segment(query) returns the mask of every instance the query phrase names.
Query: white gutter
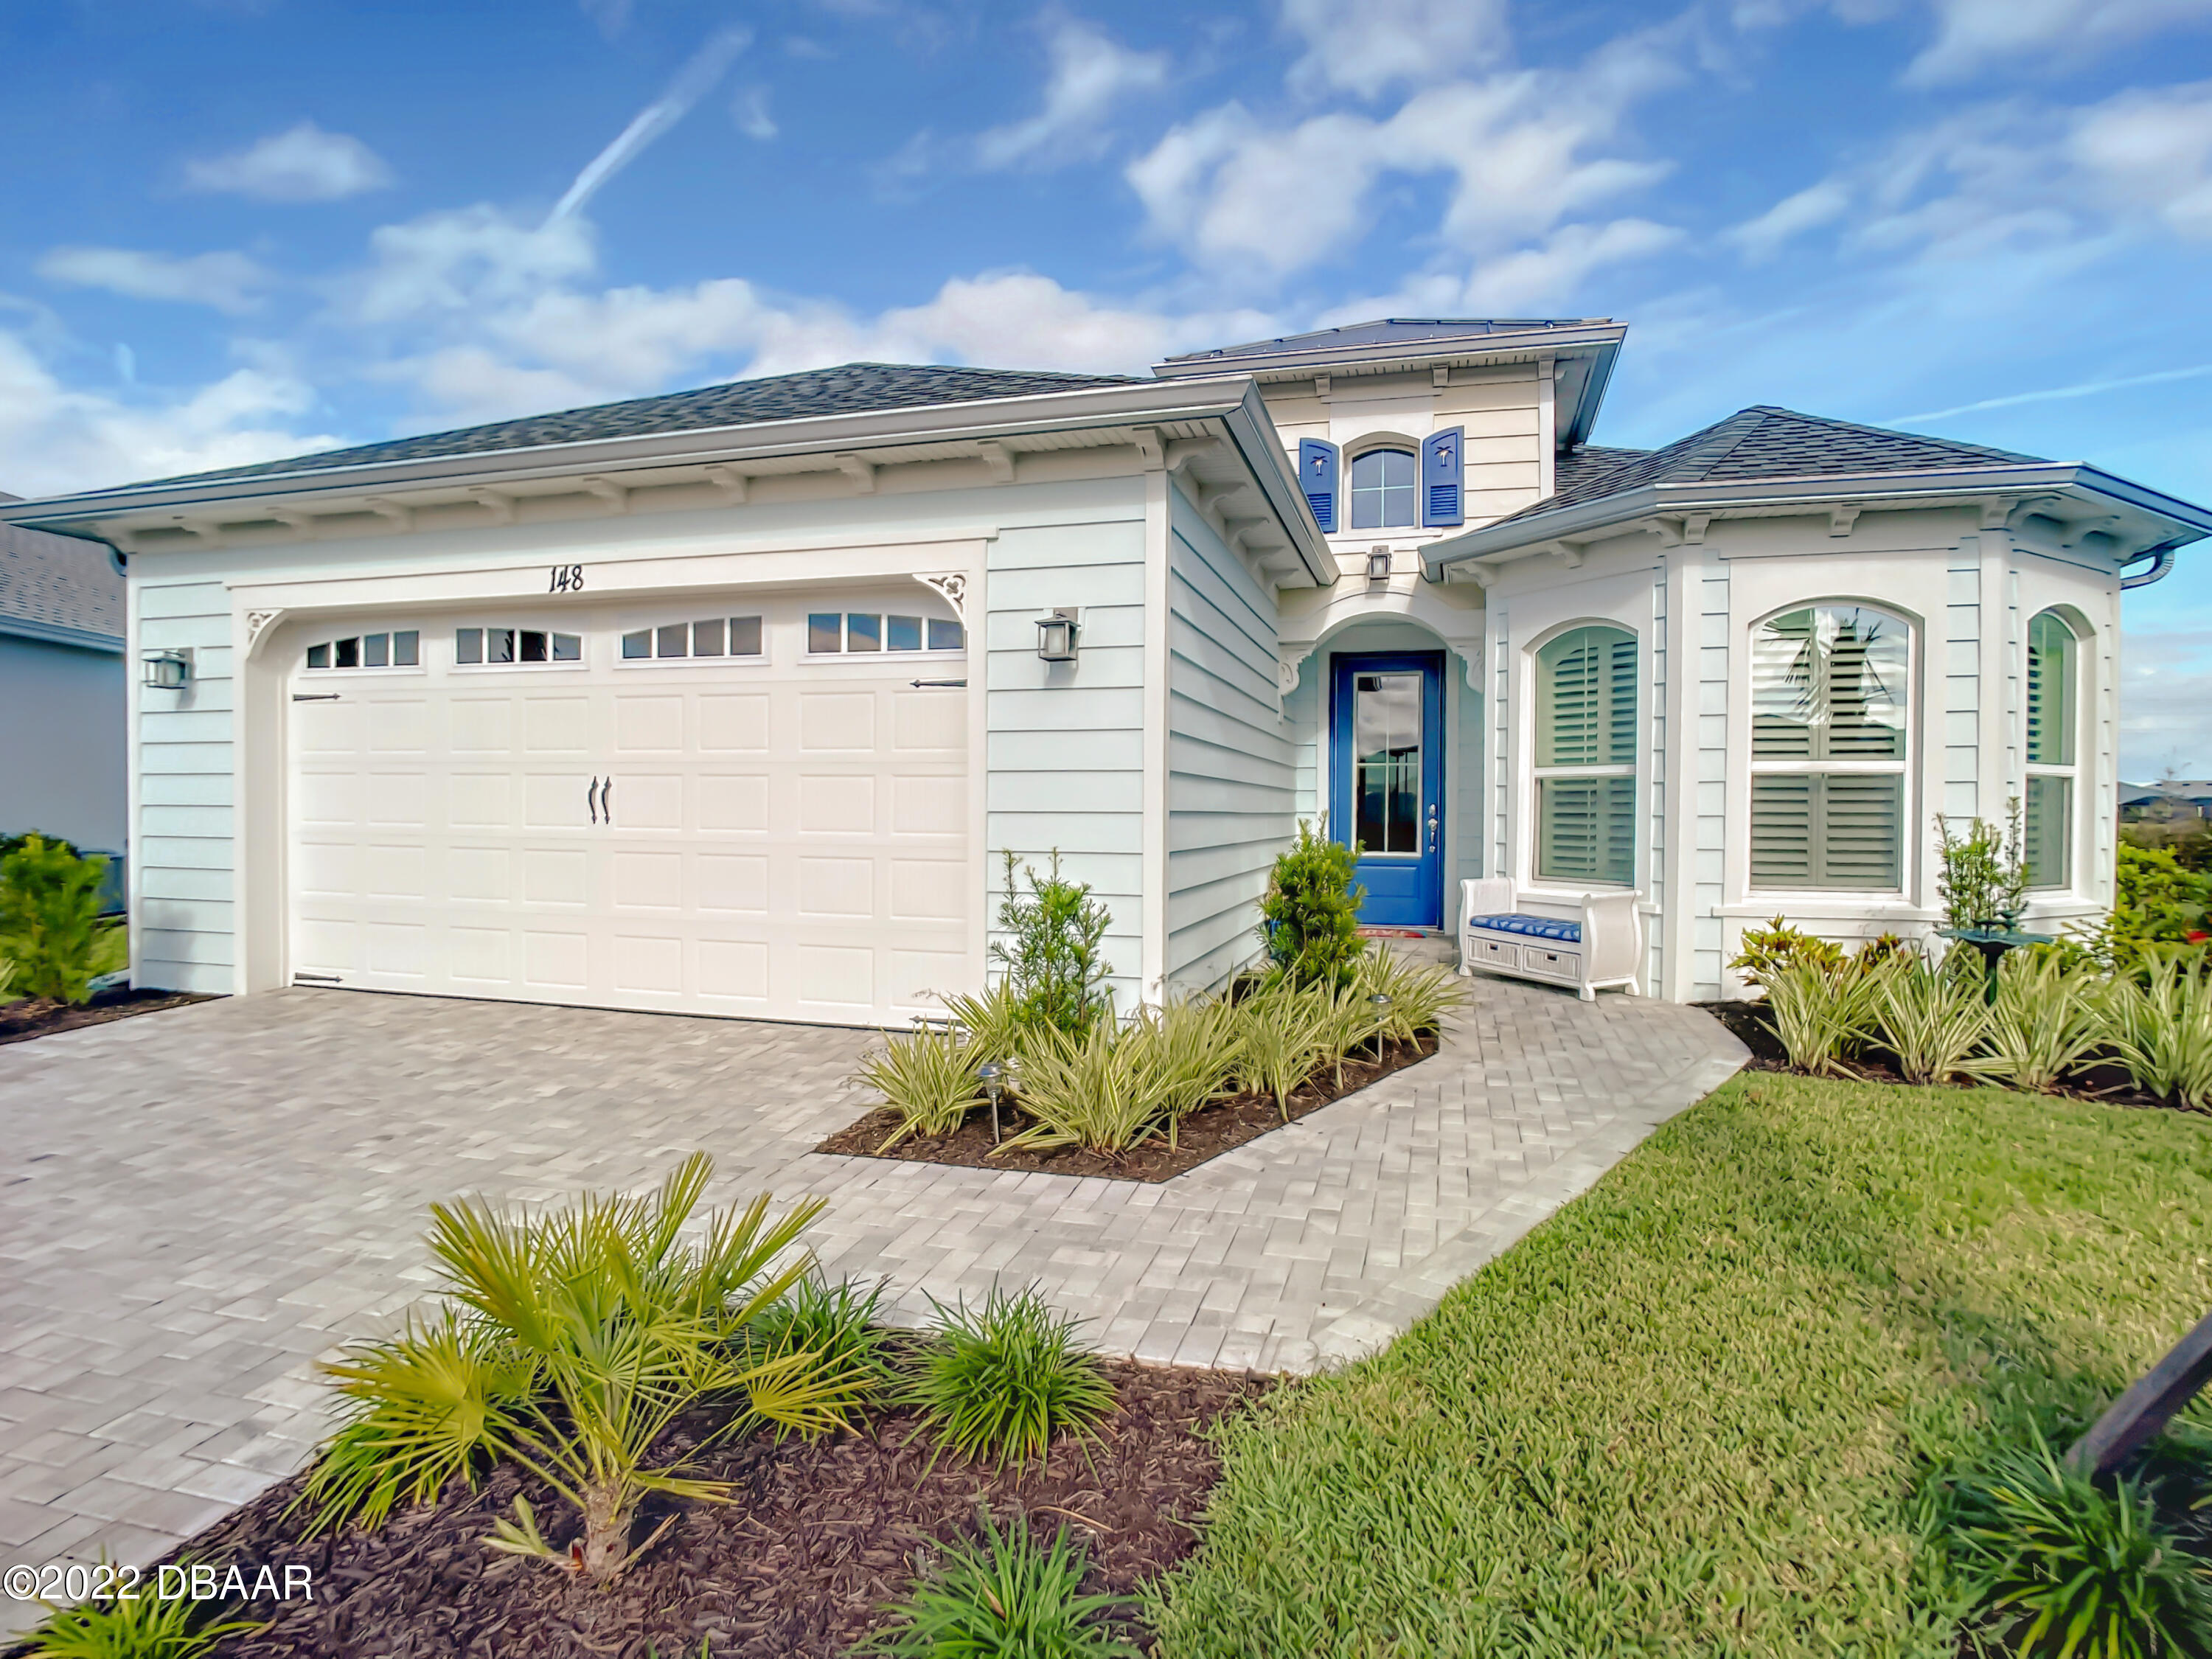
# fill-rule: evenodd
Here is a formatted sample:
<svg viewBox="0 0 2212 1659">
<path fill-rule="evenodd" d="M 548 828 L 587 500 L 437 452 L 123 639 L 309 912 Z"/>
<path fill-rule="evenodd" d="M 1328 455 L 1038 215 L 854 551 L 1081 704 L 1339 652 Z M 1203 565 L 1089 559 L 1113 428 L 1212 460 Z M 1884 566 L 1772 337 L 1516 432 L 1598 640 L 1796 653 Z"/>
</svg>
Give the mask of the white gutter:
<svg viewBox="0 0 2212 1659">
<path fill-rule="evenodd" d="M 1873 500 L 1934 503 L 2005 494 L 2067 492 L 2102 496 L 2191 530 L 2185 541 L 2212 535 L 2212 512 L 2081 464 L 2038 462 L 1911 472 L 1649 485 L 1501 523 L 1427 544 L 1421 551 L 1425 570 L 1432 575 L 1447 567 L 1561 539 L 1585 539 L 1612 527 L 1648 518 L 1797 506 L 1808 508 Z"/>
<path fill-rule="evenodd" d="M 262 510 L 288 503 L 312 512 L 318 499 L 398 490 L 502 486 L 576 476 L 761 459 L 1175 422 L 1221 422 L 1255 475 L 1313 580 L 1333 584 L 1338 568 L 1289 470 L 1290 463 L 1251 377 L 1241 371 L 1180 381 L 1144 381 L 1082 390 L 548 444 L 481 453 L 327 465 L 305 456 L 289 471 L 225 478 L 133 485 L 0 505 L 0 521 L 82 535 L 80 526 L 132 514 L 229 506 Z"/>
<path fill-rule="evenodd" d="M 69 625 L 46 623 L 29 618 L 0 616 L 0 635 L 9 635 L 119 655 L 126 649 L 124 636 Z"/>
</svg>

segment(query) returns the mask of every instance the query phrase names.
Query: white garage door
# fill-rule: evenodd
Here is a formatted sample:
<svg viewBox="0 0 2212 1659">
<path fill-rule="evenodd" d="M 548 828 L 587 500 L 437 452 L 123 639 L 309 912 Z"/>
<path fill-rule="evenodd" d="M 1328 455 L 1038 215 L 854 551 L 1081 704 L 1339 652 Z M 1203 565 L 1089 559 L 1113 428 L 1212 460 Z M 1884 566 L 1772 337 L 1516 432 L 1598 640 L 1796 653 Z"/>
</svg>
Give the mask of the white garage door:
<svg viewBox="0 0 2212 1659">
<path fill-rule="evenodd" d="M 372 989 L 843 1023 L 896 1022 L 970 983 L 969 920 L 982 896 L 968 868 L 965 657 L 957 623 L 903 593 L 506 615 L 379 619 L 318 632 L 300 645 L 290 705 L 290 966 L 295 981 Z"/>
</svg>

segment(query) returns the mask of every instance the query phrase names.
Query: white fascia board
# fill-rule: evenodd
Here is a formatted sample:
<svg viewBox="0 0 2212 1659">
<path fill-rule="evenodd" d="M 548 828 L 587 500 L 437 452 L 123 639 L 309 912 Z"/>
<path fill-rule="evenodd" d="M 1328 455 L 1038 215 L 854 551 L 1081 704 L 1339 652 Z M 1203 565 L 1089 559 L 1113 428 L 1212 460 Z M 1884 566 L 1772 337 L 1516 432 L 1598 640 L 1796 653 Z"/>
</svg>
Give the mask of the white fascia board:
<svg viewBox="0 0 2212 1659">
<path fill-rule="evenodd" d="M 312 511 L 318 497 L 424 488 L 493 487 L 576 475 L 932 443 L 1163 422 L 1219 420 L 1242 407 L 1251 379 L 1238 372 L 1216 374 L 1203 381 L 1150 382 L 1060 392 L 578 441 L 483 453 L 318 468 L 307 456 L 295 471 L 164 485 L 156 483 L 0 504 L 0 520 L 62 531 L 72 522 L 135 512 L 292 501 Z"/>
<path fill-rule="evenodd" d="M 2166 520 L 2194 538 L 2212 534 L 2212 512 L 2078 463 L 2035 463 L 1920 472 L 1646 486 L 1431 543 L 1421 550 L 1428 570 L 1560 539 L 1587 539 L 1617 526 L 1656 516 L 1843 503 L 1884 501 L 1894 506 L 1935 505 L 2000 495 L 2068 493 L 2081 497 L 2099 497 Z"/>
<path fill-rule="evenodd" d="M 1311 507 L 1291 470 L 1288 453 L 1255 381 L 1242 376 L 1247 389 L 1243 401 L 1223 420 L 1227 434 L 1297 549 L 1302 563 L 1318 587 L 1334 586 L 1341 571 L 1311 511 Z"/>
<path fill-rule="evenodd" d="M 1154 365 L 1153 373 L 1164 380 L 1217 375 L 1232 372 L 1301 374 L 1324 372 L 1339 364 L 1357 364 L 1379 360 L 1413 362 L 1507 356 L 1601 346 L 1617 347 L 1626 337 L 1626 324 L 1593 324 L 1581 327 L 1534 330 L 1514 333 L 1435 337 L 1394 344 L 1373 342 L 1321 346 L 1194 361 L 1170 360 Z"/>
<path fill-rule="evenodd" d="M 124 636 L 66 625 L 50 623 L 29 618 L 0 616 L 0 635 L 9 635 L 118 655 L 126 649 Z"/>
</svg>

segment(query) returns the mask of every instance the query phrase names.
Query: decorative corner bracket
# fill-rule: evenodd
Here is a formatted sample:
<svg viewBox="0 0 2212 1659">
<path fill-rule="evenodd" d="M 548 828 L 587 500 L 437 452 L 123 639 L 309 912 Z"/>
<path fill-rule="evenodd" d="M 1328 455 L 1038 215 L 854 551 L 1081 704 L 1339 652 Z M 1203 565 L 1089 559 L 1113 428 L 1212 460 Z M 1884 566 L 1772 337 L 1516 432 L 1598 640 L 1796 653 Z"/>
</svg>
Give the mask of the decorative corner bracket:
<svg viewBox="0 0 2212 1659">
<path fill-rule="evenodd" d="M 964 601 L 968 577 L 963 572 L 915 574 L 915 580 L 938 593 L 949 605 L 964 629 L 967 625 Z"/>
<path fill-rule="evenodd" d="M 254 655 L 264 638 L 285 613 L 282 608 L 249 609 L 245 615 L 246 637 L 246 652 L 248 659 Z"/>
</svg>

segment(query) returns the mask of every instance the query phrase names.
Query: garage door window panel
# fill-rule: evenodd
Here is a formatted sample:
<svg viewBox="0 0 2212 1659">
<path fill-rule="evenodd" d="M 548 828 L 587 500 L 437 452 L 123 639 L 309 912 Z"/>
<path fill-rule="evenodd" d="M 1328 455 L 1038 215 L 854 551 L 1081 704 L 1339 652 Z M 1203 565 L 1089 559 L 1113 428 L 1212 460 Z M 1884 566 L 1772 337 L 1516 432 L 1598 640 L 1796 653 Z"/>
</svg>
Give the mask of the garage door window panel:
<svg viewBox="0 0 2212 1659">
<path fill-rule="evenodd" d="M 304 665 L 309 671 L 356 671 L 366 669 L 416 669 L 420 667 L 420 631 L 412 629 L 385 629 L 319 641 L 307 647 Z"/>
<path fill-rule="evenodd" d="M 811 613 L 808 619 L 808 653 L 818 656 L 851 653 L 955 652 L 965 649 L 964 629 L 958 620 L 901 613 Z"/>
<path fill-rule="evenodd" d="M 721 659 L 764 659 L 763 618 L 758 616 L 705 617 L 629 630 L 622 634 L 620 656 L 624 665 Z"/>
<path fill-rule="evenodd" d="M 455 630 L 455 665 L 487 668 L 538 665 L 582 665 L 582 635 L 564 632 L 501 626 L 460 627 Z"/>
</svg>

